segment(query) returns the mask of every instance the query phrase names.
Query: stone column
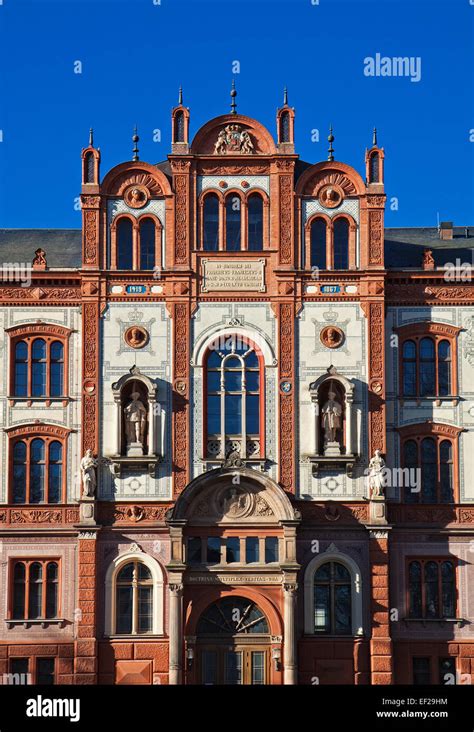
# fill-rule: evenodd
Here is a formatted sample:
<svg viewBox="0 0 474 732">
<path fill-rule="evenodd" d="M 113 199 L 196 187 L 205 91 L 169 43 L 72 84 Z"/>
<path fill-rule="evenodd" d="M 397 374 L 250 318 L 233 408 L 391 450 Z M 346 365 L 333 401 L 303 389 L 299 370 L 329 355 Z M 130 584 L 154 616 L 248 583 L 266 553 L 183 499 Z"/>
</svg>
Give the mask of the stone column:
<svg viewBox="0 0 474 732">
<path fill-rule="evenodd" d="M 97 684 L 97 645 L 96 634 L 97 610 L 96 603 L 97 595 L 96 548 L 97 530 L 79 531 L 78 544 L 78 574 L 79 580 L 78 599 L 78 605 L 75 611 L 76 633 L 76 638 L 74 646 L 74 684 Z"/>
<path fill-rule="evenodd" d="M 284 586 L 284 656 L 283 660 L 284 678 L 284 684 L 289 685 L 297 685 L 296 641 L 296 633 L 295 614 L 297 583 L 286 583 Z"/>
<path fill-rule="evenodd" d="M 393 652 L 390 628 L 389 581 L 388 530 L 380 529 L 369 529 L 369 551 L 371 570 L 371 630 L 370 651 L 371 685 L 388 685 L 393 684 Z"/>
<path fill-rule="evenodd" d="M 351 455 L 355 452 L 353 447 L 352 428 L 352 417 L 353 394 L 346 394 L 346 453 Z"/>
<path fill-rule="evenodd" d="M 183 584 L 169 584 L 170 596 L 169 633 L 169 685 L 178 685 L 182 683 L 182 660 L 183 654 L 182 631 L 182 608 Z"/>
</svg>

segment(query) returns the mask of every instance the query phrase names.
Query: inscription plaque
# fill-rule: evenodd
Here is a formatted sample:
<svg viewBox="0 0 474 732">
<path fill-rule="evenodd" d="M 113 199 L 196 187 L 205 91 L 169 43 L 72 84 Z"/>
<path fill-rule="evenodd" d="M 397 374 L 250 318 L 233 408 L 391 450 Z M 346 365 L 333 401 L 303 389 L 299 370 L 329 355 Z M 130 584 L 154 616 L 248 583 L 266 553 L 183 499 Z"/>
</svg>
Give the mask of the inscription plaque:
<svg viewBox="0 0 474 732">
<path fill-rule="evenodd" d="M 253 260 L 212 260 L 204 259 L 202 262 L 202 286 L 201 288 L 203 292 L 214 291 L 254 291 L 265 292 L 265 286 L 264 271 L 265 259 Z"/>
</svg>

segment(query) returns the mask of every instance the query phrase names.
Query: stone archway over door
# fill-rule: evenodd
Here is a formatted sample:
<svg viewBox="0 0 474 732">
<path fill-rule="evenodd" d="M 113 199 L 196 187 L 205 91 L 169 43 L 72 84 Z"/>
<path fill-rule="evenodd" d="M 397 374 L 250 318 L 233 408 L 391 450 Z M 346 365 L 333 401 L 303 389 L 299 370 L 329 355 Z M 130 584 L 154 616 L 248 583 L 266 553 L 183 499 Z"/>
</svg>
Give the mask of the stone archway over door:
<svg viewBox="0 0 474 732">
<path fill-rule="evenodd" d="M 263 685 L 270 683 L 271 647 L 270 627 L 267 618 L 257 604 L 250 599 L 239 596 L 227 596 L 213 603 L 202 613 L 197 626 L 196 648 L 197 682 L 205 685 Z"/>
</svg>

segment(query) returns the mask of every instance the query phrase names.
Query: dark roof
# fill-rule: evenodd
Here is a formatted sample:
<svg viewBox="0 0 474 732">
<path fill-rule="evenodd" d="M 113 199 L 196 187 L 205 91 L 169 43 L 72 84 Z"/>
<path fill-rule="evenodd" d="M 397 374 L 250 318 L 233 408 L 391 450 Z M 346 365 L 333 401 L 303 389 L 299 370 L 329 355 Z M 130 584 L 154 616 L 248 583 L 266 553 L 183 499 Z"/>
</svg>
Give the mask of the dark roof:
<svg viewBox="0 0 474 732">
<path fill-rule="evenodd" d="M 388 269 L 421 268 L 424 248 L 432 249 L 436 266 L 442 266 L 449 262 L 454 262 L 458 258 L 463 263 L 472 263 L 472 253 L 474 249 L 474 227 L 467 227 L 469 237 L 465 236 L 466 227 L 453 227 L 453 240 L 440 240 L 437 227 L 385 228 L 385 264 Z M 36 248 L 45 249 L 48 268 L 81 268 L 82 245 L 80 229 L 0 229 L 0 265 L 9 262 L 32 262 Z"/>
<path fill-rule="evenodd" d="M 10 262 L 32 263 L 36 249 L 41 248 L 46 252 L 47 263 L 49 268 L 80 268 L 82 255 L 82 236 L 81 229 L 0 229 L 0 265 Z"/>
<path fill-rule="evenodd" d="M 437 227 L 385 228 L 385 266 L 389 269 L 420 268 L 424 249 L 432 249 L 435 266 L 442 266 L 449 262 L 454 263 L 457 257 L 463 263 L 472 263 L 472 254 L 474 247 L 474 227 L 453 227 L 453 240 L 440 240 Z M 466 228 L 468 236 L 466 238 Z"/>
</svg>

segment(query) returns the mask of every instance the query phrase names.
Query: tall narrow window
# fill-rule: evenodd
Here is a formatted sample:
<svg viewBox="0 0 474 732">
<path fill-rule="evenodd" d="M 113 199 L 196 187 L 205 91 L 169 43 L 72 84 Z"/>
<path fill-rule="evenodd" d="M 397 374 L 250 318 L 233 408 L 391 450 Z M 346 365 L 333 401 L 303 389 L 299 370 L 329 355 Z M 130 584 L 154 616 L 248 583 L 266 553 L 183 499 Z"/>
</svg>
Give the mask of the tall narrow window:
<svg viewBox="0 0 474 732">
<path fill-rule="evenodd" d="M 50 344 L 50 396 L 54 397 L 63 396 L 64 374 L 64 347 L 62 343 L 58 341 L 56 341 Z"/>
<path fill-rule="evenodd" d="M 26 503 L 27 468 L 27 444 L 21 440 L 15 443 L 13 450 L 13 503 Z"/>
<path fill-rule="evenodd" d="M 418 618 L 422 617 L 422 583 L 421 564 L 417 560 L 409 563 L 409 617 L 414 618 Z"/>
<path fill-rule="evenodd" d="M 438 394 L 441 396 L 449 395 L 451 391 L 451 347 L 450 342 L 446 340 L 443 340 L 438 343 Z"/>
<path fill-rule="evenodd" d="M 352 630 L 351 583 L 351 576 L 346 567 L 338 562 L 327 562 L 317 569 L 314 580 L 314 612 L 315 632 L 340 635 L 351 634 Z"/>
<path fill-rule="evenodd" d="M 175 142 L 184 142 L 184 131 L 185 127 L 184 122 L 184 111 L 178 111 L 175 116 L 175 123 L 176 137 Z"/>
<path fill-rule="evenodd" d="M 25 616 L 26 584 L 26 568 L 24 562 L 16 562 L 14 567 L 13 578 L 13 600 L 12 617 L 15 619 L 23 619 Z"/>
<path fill-rule="evenodd" d="M 140 221 L 140 270 L 153 270 L 155 263 L 155 223 L 151 218 L 146 218 Z"/>
<path fill-rule="evenodd" d="M 261 251 L 263 248 L 263 200 L 261 196 L 257 194 L 252 194 L 248 199 L 248 249 L 251 251 Z"/>
<path fill-rule="evenodd" d="M 349 222 L 345 219 L 337 219 L 334 223 L 333 231 L 334 235 L 334 269 L 338 270 L 343 269 L 348 269 L 349 253 Z"/>
<path fill-rule="evenodd" d="M 123 270 L 133 270 L 133 225 L 129 218 L 121 218 L 117 224 L 116 237 L 117 235 L 117 268 Z"/>
<path fill-rule="evenodd" d="M 403 396 L 416 396 L 416 344 L 412 341 L 405 341 L 403 344 Z"/>
<path fill-rule="evenodd" d="M 36 683 L 40 685 L 54 685 L 55 677 L 55 658 L 54 657 L 50 658 L 37 658 L 37 664 Z"/>
<path fill-rule="evenodd" d="M 31 442 L 30 449 L 30 503 L 39 503 L 44 501 L 45 463 L 45 444 L 43 439 L 35 439 Z"/>
<path fill-rule="evenodd" d="M 419 347 L 420 349 L 420 396 L 432 396 L 436 394 L 435 381 L 435 348 L 433 340 L 427 337 L 421 339 Z"/>
<path fill-rule="evenodd" d="M 29 587 L 28 610 L 28 618 L 33 619 L 39 619 L 42 615 L 42 601 L 43 579 L 43 568 L 42 564 L 38 562 L 34 562 L 30 567 L 29 576 Z"/>
<path fill-rule="evenodd" d="M 49 562 L 46 571 L 46 618 L 53 618 L 57 617 L 58 607 L 58 564 L 55 562 Z"/>
<path fill-rule="evenodd" d="M 16 396 L 27 396 L 28 392 L 28 348 L 27 343 L 23 341 L 19 341 L 15 347 L 15 387 L 14 392 Z"/>
<path fill-rule="evenodd" d="M 203 233 L 204 237 L 203 248 L 206 251 L 217 251 L 219 247 L 219 200 L 216 194 L 211 193 L 205 196 L 203 207 Z"/>
<path fill-rule="evenodd" d="M 370 162 L 369 169 L 370 173 L 370 178 L 369 183 L 379 183 L 379 153 L 373 153 L 370 158 Z"/>
<path fill-rule="evenodd" d="M 91 151 L 85 155 L 85 171 L 86 175 L 85 182 L 88 183 L 93 183 L 95 175 L 95 166 L 94 155 Z"/>
<path fill-rule="evenodd" d="M 32 348 L 32 388 L 31 392 L 33 397 L 37 396 L 41 397 L 46 395 L 46 380 L 47 368 L 46 347 L 46 343 L 42 338 L 38 338 L 33 341 Z"/>
<path fill-rule="evenodd" d="M 229 337 L 222 345 L 222 351 L 217 343 L 209 353 L 207 360 L 207 452 L 209 456 L 226 455 L 229 451 L 239 453 L 241 457 L 257 456 L 261 453 L 262 441 L 260 412 L 261 384 L 261 362 L 252 345 L 238 337 Z"/>
<path fill-rule="evenodd" d="M 52 441 L 49 446 L 49 452 L 48 501 L 50 503 L 60 503 L 61 499 L 63 478 L 62 473 L 62 444 L 57 441 Z"/>
<path fill-rule="evenodd" d="M 431 438 L 424 438 L 421 444 L 421 470 L 422 492 L 422 502 L 432 503 L 436 502 L 437 474 L 437 453 L 435 440 Z"/>
<path fill-rule="evenodd" d="M 119 572 L 116 579 L 116 634 L 146 634 L 152 632 L 153 622 L 153 584 L 150 570 L 141 562 L 136 561 L 126 564 Z"/>
<path fill-rule="evenodd" d="M 310 237 L 310 264 L 311 268 L 316 268 L 324 270 L 327 268 L 326 251 L 326 222 L 320 218 L 316 218 L 311 222 Z"/>
<path fill-rule="evenodd" d="M 280 117 L 280 142 L 285 143 L 290 142 L 290 116 L 288 112 L 283 112 Z"/>
<path fill-rule="evenodd" d="M 413 503 L 419 501 L 419 481 L 415 479 L 417 476 L 417 469 L 419 468 L 418 455 L 418 448 L 417 443 L 413 440 L 407 440 L 404 444 L 403 448 L 404 468 L 408 470 L 408 479 L 405 483 L 404 492 L 405 490 L 405 501 L 408 503 Z"/>
<path fill-rule="evenodd" d="M 450 503 L 454 502 L 453 487 L 453 456 L 452 443 L 448 440 L 443 440 L 440 444 L 439 450 L 440 452 L 440 480 L 441 502 L 446 503 Z"/>
<path fill-rule="evenodd" d="M 241 247 L 241 220 L 242 206 L 241 197 L 234 193 L 229 195 L 228 195 L 225 201 L 225 215 L 226 219 L 225 236 L 225 247 L 227 251 L 240 251 Z"/>
</svg>

